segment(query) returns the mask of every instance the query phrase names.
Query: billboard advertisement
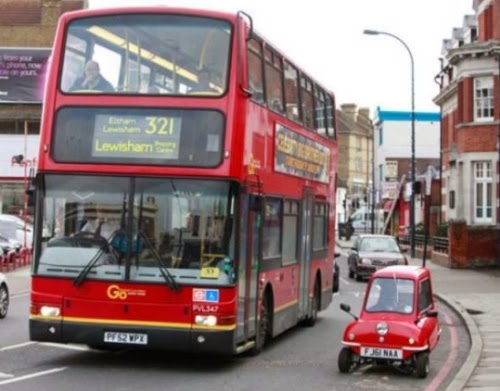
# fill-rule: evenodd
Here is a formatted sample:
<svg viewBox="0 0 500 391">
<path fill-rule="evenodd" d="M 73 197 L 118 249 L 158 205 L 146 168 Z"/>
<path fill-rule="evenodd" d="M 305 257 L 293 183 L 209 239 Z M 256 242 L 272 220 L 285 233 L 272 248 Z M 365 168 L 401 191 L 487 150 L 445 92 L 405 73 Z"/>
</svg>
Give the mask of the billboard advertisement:
<svg viewBox="0 0 500 391">
<path fill-rule="evenodd" d="M 49 58 L 51 53 L 51 48 L 18 48 L 0 47 L 0 103 L 41 103 L 43 99 L 44 88 Z"/>
</svg>

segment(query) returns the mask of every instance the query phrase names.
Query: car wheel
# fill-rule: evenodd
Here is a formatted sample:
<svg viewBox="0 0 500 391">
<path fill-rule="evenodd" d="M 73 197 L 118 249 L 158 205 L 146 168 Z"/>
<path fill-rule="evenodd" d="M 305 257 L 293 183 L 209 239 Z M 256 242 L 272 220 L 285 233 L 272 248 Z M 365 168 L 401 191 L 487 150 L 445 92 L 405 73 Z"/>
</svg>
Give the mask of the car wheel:
<svg viewBox="0 0 500 391">
<path fill-rule="evenodd" d="M 347 347 L 343 347 L 340 352 L 338 358 L 338 367 L 340 372 L 343 373 L 348 373 L 353 365 L 353 363 L 352 358 L 353 354 L 351 349 Z"/>
<path fill-rule="evenodd" d="M 332 288 L 333 293 L 337 293 L 339 290 L 339 278 L 337 274 L 335 277 L 334 275 L 333 284 L 333 290 Z"/>
<path fill-rule="evenodd" d="M 335 267 L 335 272 L 333 278 L 333 286 L 332 290 L 334 294 L 335 293 L 339 291 L 339 283 L 340 275 L 339 277 L 340 271 L 338 266 Z"/>
<path fill-rule="evenodd" d="M 350 279 L 354 278 L 354 272 L 351 267 L 351 265 L 349 262 L 348 267 L 348 276 Z"/>
<path fill-rule="evenodd" d="M 429 356 L 428 352 L 420 352 L 416 357 L 416 361 L 415 372 L 417 377 L 419 378 L 423 378 L 427 377 L 428 374 L 430 369 L 429 364 Z"/>
<path fill-rule="evenodd" d="M 0 318 L 4 318 L 7 316 L 9 305 L 9 293 L 6 285 L 5 284 L 0 286 Z"/>
</svg>

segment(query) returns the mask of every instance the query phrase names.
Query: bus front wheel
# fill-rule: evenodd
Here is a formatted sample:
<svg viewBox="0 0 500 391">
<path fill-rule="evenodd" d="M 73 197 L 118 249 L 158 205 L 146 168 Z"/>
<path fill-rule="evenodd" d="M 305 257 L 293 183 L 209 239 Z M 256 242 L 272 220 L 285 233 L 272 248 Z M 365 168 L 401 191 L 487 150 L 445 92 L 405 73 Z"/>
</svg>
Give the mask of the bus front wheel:
<svg viewBox="0 0 500 391">
<path fill-rule="evenodd" d="M 252 355 L 258 355 L 263 349 L 266 343 L 270 333 L 270 313 L 268 293 L 265 293 L 262 298 L 261 302 L 260 311 L 260 315 L 257 327 L 255 339 L 255 344 L 249 353 Z"/>
</svg>

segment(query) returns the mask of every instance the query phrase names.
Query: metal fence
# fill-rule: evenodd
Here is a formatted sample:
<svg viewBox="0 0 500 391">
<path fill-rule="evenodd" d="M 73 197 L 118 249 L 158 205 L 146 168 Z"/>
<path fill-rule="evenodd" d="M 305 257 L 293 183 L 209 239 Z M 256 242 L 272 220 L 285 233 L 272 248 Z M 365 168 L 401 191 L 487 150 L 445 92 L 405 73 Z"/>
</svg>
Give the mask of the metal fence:
<svg viewBox="0 0 500 391">
<path fill-rule="evenodd" d="M 438 252 L 444 254 L 448 254 L 448 246 L 449 242 L 447 237 L 430 236 L 427 241 L 428 248 L 432 247 L 433 251 Z M 425 235 L 417 234 L 415 236 L 415 248 L 423 249 L 425 244 Z M 410 235 L 404 235 L 399 237 L 399 244 L 406 246 L 410 246 Z"/>
</svg>

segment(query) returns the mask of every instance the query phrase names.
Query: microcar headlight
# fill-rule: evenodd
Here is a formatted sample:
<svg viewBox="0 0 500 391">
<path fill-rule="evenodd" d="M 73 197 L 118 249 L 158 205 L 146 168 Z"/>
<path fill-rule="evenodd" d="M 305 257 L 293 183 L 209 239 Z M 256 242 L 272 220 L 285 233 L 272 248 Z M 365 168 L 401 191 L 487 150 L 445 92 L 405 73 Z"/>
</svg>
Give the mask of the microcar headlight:
<svg viewBox="0 0 500 391">
<path fill-rule="evenodd" d="M 360 259 L 360 264 L 365 265 L 370 265 L 372 264 L 371 259 L 367 258 L 364 258 Z"/>
<path fill-rule="evenodd" d="M 195 323 L 196 325 L 209 326 L 214 326 L 217 324 L 217 320 L 216 316 L 212 315 L 196 315 L 195 318 Z"/>
<path fill-rule="evenodd" d="M 383 322 L 381 322 L 377 324 L 376 329 L 378 335 L 382 336 L 386 335 L 388 331 L 388 327 L 387 323 Z"/>
</svg>

